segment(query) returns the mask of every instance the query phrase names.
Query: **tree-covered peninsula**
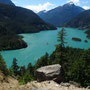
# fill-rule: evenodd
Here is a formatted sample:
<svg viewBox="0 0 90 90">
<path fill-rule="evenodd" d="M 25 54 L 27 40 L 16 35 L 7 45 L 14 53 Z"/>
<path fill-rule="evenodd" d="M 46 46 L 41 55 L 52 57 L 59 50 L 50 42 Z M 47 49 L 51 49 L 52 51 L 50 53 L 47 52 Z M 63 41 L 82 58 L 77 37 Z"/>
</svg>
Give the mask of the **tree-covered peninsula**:
<svg viewBox="0 0 90 90">
<path fill-rule="evenodd" d="M 16 34 L 7 30 L 7 29 L 1 26 L 0 27 L 0 51 L 6 50 L 10 50 L 14 49 L 12 50 L 19 49 L 27 47 L 27 44 L 23 41 L 21 36 L 19 36 Z"/>
</svg>

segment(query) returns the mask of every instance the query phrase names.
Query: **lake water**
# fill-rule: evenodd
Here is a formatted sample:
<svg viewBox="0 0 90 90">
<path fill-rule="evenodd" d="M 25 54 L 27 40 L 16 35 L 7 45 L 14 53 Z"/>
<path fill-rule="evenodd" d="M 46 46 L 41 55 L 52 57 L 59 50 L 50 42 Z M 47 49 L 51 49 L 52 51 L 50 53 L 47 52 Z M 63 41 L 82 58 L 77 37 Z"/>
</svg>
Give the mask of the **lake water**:
<svg viewBox="0 0 90 90">
<path fill-rule="evenodd" d="M 58 30 L 42 31 L 38 33 L 28 34 L 20 34 L 25 37 L 23 38 L 24 40 L 28 45 L 28 47 L 23 49 L 15 50 L 6 51 L 2 51 L 1 54 L 5 60 L 8 67 L 10 67 L 12 63 L 14 57 L 15 58 L 18 60 L 18 65 L 21 65 L 19 66 L 23 65 L 27 66 L 27 64 L 31 62 L 34 65 L 36 63 L 37 59 L 44 55 L 47 51 L 50 55 L 55 49 L 55 45 L 59 44 L 58 43 L 57 40 L 58 34 L 57 36 L 58 32 L 62 29 L 60 28 L 56 29 Z M 65 31 L 67 35 L 66 38 L 66 42 L 69 42 L 65 45 L 68 46 L 70 46 L 75 48 L 79 48 L 86 49 L 90 48 L 90 39 L 89 41 L 86 37 L 85 30 L 81 30 L 70 28 L 64 28 L 67 30 Z M 77 37 L 82 39 L 82 41 L 80 42 L 72 41 L 72 37 Z M 88 42 L 89 43 L 85 43 L 84 40 L 87 40 Z"/>
</svg>

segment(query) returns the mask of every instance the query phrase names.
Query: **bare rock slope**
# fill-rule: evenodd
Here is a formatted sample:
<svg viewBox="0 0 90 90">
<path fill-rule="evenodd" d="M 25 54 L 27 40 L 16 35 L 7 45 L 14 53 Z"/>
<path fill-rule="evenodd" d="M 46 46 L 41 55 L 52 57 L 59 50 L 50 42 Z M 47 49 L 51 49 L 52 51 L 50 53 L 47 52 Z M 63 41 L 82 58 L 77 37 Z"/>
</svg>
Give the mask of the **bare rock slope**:
<svg viewBox="0 0 90 90">
<path fill-rule="evenodd" d="M 58 84 L 54 81 L 53 80 L 49 80 L 41 82 L 34 81 L 30 82 L 26 83 L 28 84 L 23 85 L 19 85 L 18 80 L 13 77 L 9 76 L 6 77 L 0 70 L 0 90 L 90 90 L 90 89 L 86 88 L 84 88 L 78 87 L 80 86 L 76 83 L 71 82 L 69 83 L 62 83 L 62 82 L 59 84 Z"/>
<path fill-rule="evenodd" d="M 6 84 L 5 82 L 1 84 L 0 82 L 0 90 L 90 90 L 90 89 L 81 88 L 77 87 L 74 85 L 67 83 L 61 83 L 60 85 L 53 81 L 49 81 L 39 82 L 36 81 L 30 82 L 25 85 L 19 85 L 17 81 L 13 79 L 12 80 L 11 79 L 9 83 L 7 82 Z"/>
</svg>

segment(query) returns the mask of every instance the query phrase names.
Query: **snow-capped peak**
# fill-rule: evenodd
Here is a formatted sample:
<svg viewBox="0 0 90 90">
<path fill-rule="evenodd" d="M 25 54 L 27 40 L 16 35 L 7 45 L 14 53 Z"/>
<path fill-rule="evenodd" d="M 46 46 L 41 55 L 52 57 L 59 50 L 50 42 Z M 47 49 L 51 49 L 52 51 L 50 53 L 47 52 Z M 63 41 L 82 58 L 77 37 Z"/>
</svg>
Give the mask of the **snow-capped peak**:
<svg viewBox="0 0 90 90">
<path fill-rule="evenodd" d="M 75 4 L 73 2 L 69 2 L 70 6 L 71 5 Z"/>
<path fill-rule="evenodd" d="M 69 3 L 63 5 L 64 7 L 73 6 L 74 6 L 74 3 L 73 2 L 69 2 Z"/>
</svg>

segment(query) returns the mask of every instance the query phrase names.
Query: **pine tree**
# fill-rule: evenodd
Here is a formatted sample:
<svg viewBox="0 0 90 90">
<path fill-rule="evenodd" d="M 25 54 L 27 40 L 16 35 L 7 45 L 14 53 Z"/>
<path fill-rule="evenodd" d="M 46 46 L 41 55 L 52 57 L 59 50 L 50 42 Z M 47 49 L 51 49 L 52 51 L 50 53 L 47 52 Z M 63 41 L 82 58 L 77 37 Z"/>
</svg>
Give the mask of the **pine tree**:
<svg viewBox="0 0 90 90">
<path fill-rule="evenodd" d="M 13 62 L 12 69 L 16 77 L 18 74 L 19 70 L 19 66 L 17 64 L 17 59 L 15 58 L 14 57 Z"/>
<path fill-rule="evenodd" d="M 5 62 L 1 55 L 0 56 L 0 70 L 1 70 L 3 74 L 8 75 L 8 70 Z"/>
<path fill-rule="evenodd" d="M 20 75 L 23 76 L 25 75 L 26 70 L 25 66 L 21 66 L 20 69 Z"/>
<path fill-rule="evenodd" d="M 41 68 L 40 67 L 48 65 L 48 58 L 49 56 L 47 52 L 46 54 L 39 59 L 37 61 L 35 65 L 35 71 L 37 68 Z"/>
<path fill-rule="evenodd" d="M 34 69 L 31 63 L 29 63 L 27 68 L 27 72 L 30 74 L 34 75 Z"/>
<path fill-rule="evenodd" d="M 67 43 L 64 41 L 66 40 L 65 37 L 66 36 L 65 29 L 63 27 L 62 29 L 58 34 L 58 40 L 56 41 L 60 42 L 60 43 L 57 48 L 60 49 L 58 51 L 60 52 L 59 59 L 60 57 L 59 64 L 61 64 L 63 66 L 67 60 L 66 61 L 65 54 L 65 45 L 63 44 Z"/>
<path fill-rule="evenodd" d="M 58 34 L 58 40 L 56 41 L 60 42 L 59 46 L 62 47 L 64 47 L 65 42 L 66 44 L 65 40 L 66 32 L 65 34 L 65 29 L 63 27 L 62 29 Z"/>
</svg>

